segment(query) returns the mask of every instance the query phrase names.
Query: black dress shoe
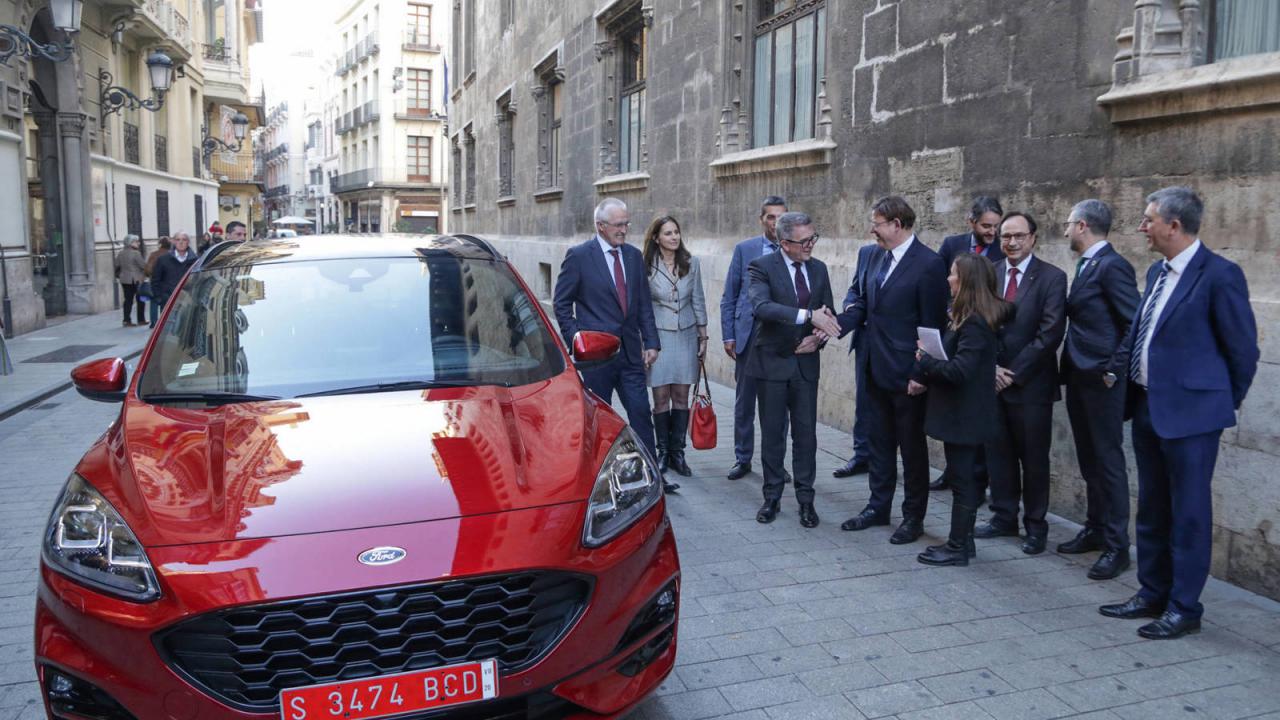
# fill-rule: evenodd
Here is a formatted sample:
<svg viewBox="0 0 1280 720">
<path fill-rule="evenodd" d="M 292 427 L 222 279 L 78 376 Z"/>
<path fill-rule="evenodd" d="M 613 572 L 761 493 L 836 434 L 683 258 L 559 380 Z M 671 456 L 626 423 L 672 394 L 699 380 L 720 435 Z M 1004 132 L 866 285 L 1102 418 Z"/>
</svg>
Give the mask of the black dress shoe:
<svg viewBox="0 0 1280 720">
<path fill-rule="evenodd" d="M 1164 613 L 1165 608 L 1164 604 L 1158 604 L 1147 600 L 1136 594 L 1123 603 L 1099 606 L 1099 613 L 1107 617 L 1122 619 L 1153 618 L 1161 617 Z"/>
<path fill-rule="evenodd" d="M 1137 632 L 1142 637 L 1149 639 L 1173 639 L 1186 634 L 1198 633 L 1201 628 L 1201 620 L 1173 610 L 1168 610 L 1153 622 L 1140 627 Z"/>
<path fill-rule="evenodd" d="M 800 524 L 806 528 L 813 528 L 818 526 L 820 521 L 819 517 L 815 511 L 813 503 L 800 503 L 799 508 Z"/>
<path fill-rule="evenodd" d="M 1016 537 L 1019 535 L 1017 528 L 1007 528 L 993 521 L 988 521 L 976 526 L 973 533 L 975 538 L 984 539 L 1007 536 Z"/>
<path fill-rule="evenodd" d="M 1063 554 L 1081 554 L 1097 550 L 1106 550 L 1107 546 L 1102 535 L 1089 528 L 1084 528 L 1072 540 L 1061 543 L 1057 546 L 1057 552 Z"/>
<path fill-rule="evenodd" d="M 929 487 L 928 485 L 930 491 L 939 491 L 947 489 L 950 487 L 946 474 L 944 473 L 934 480 L 930 482 Z"/>
<path fill-rule="evenodd" d="M 1037 555 L 1044 552 L 1046 545 L 1046 536 L 1036 536 L 1028 535 L 1025 539 L 1021 546 L 1021 551 L 1026 554 L 1031 555 Z"/>
<path fill-rule="evenodd" d="M 756 518 L 757 522 L 764 524 L 772 523 L 776 518 L 779 511 L 779 501 L 775 500 L 770 501 L 766 500 L 763 504 L 757 514 Z"/>
<path fill-rule="evenodd" d="M 922 521 L 910 519 L 905 519 L 891 536 L 889 542 L 896 545 L 911 543 L 917 540 L 923 533 Z"/>
<path fill-rule="evenodd" d="M 851 459 L 843 465 L 832 472 L 833 477 L 838 478 L 844 478 L 867 473 L 869 469 L 868 463 L 864 461 L 856 461 Z"/>
<path fill-rule="evenodd" d="M 664 479 L 663 482 L 663 490 L 665 494 L 670 494 L 674 493 L 680 489 L 680 485 L 676 483 L 670 482 Z"/>
<path fill-rule="evenodd" d="M 1087 573 L 1088 578 L 1096 580 L 1105 580 L 1115 578 L 1130 567 L 1130 557 L 1127 550 L 1119 550 L 1109 549 L 1104 551 Z"/>
<path fill-rule="evenodd" d="M 940 545 L 930 546 L 916 557 L 919 563 L 936 566 L 968 566 L 970 555 L 964 547 L 953 547 L 949 542 Z"/>
<path fill-rule="evenodd" d="M 845 521 L 841 524 L 841 529 L 845 531 L 858 531 L 875 526 L 886 526 L 890 524 L 888 518 L 878 516 L 874 511 L 868 508 L 857 515 Z"/>
<path fill-rule="evenodd" d="M 738 462 L 733 465 L 727 475 L 727 479 L 732 480 L 738 480 L 745 476 L 751 472 L 751 466 L 749 462 Z"/>
</svg>

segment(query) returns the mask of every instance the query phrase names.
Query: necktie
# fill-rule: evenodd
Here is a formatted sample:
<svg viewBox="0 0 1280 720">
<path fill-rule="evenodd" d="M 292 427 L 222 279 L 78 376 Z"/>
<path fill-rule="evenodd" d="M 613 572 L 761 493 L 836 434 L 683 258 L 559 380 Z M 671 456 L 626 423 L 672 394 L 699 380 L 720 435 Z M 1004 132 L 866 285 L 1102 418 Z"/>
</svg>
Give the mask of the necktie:
<svg viewBox="0 0 1280 720">
<path fill-rule="evenodd" d="M 886 253 L 882 256 L 879 269 L 875 278 L 876 287 L 880 287 L 883 285 L 887 278 L 892 259 L 892 253 Z"/>
<path fill-rule="evenodd" d="M 1141 363 L 1141 357 L 1150 333 L 1155 309 L 1161 297 L 1166 278 L 1169 272 L 1169 263 L 1165 261 L 1146 305 L 1143 309 L 1139 324 L 1135 343 L 1131 350 L 1129 376 L 1133 381 L 1138 382 Z"/>
<path fill-rule="evenodd" d="M 1004 295 L 1004 300 L 1011 302 L 1015 301 L 1018 285 L 1017 278 L 1019 270 L 1015 267 L 1011 267 L 1008 272 L 1009 278 Z"/>
<path fill-rule="evenodd" d="M 613 258 L 613 272 L 616 292 L 620 306 L 624 315 L 627 313 L 627 291 L 625 277 L 622 268 L 619 250 L 615 248 L 609 251 Z"/>
<path fill-rule="evenodd" d="M 1082 256 L 1078 261 L 1076 267 L 1075 277 L 1078 278 L 1080 275 L 1088 259 Z"/>
<path fill-rule="evenodd" d="M 987 247 L 980 242 L 975 242 L 975 243 L 971 251 L 975 254 L 984 255 Z"/>
<path fill-rule="evenodd" d="M 799 260 L 792 263 L 795 270 L 795 284 L 798 303 L 801 308 L 807 308 L 810 300 L 810 293 L 805 276 L 802 270 L 802 264 Z"/>
</svg>

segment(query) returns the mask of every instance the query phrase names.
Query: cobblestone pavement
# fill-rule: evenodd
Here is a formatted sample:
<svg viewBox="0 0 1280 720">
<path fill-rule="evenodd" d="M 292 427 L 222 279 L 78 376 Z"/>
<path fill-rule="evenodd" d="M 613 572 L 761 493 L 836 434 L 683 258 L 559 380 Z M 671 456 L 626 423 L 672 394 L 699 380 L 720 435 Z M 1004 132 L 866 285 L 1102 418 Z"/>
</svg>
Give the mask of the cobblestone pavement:
<svg viewBox="0 0 1280 720">
<path fill-rule="evenodd" d="M 720 423 L 720 448 L 688 452 L 695 474 L 669 502 L 685 571 L 677 669 L 657 693 L 631 720 L 714 718 L 948 718 L 1030 719 L 1075 716 L 1094 719 L 1280 717 L 1280 693 L 1268 684 L 1280 679 L 1280 605 L 1214 580 L 1208 585 L 1204 632 L 1177 641 L 1142 641 L 1134 632 L 1139 622 L 1109 620 L 1096 614 L 1097 604 L 1127 598 L 1135 586 L 1133 572 L 1101 584 L 1084 577 L 1092 557 L 1023 556 L 1012 538 L 978 542 L 978 558 L 969 568 L 929 568 L 916 563 L 913 555 L 946 533 L 947 497 L 934 492 L 924 540 L 908 546 L 889 545 L 889 527 L 845 534 L 838 525 L 866 502 L 866 478 L 831 479 L 849 444 L 846 433 L 821 427 L 817 508 L 823 525 L 811 531 L 799 527 L 793 498 L 784 498 L 782 515 L 769 527 L 753 521 L 760 499 L 758 474 L 733 483 L 723 478 L 731 459 L 731 389 L 713 385 Z M 43 718 L 32 666 L 31 628 L 40 537 L 56 493 L 82 453 L 115 417 L 117 406 L 87 401 L 67 390 L 0 423 L 0 720 Z M 1049 538 L 1054 544 L 1074 534 L 1075 526 L 1055 521 Z"/>
</svg>

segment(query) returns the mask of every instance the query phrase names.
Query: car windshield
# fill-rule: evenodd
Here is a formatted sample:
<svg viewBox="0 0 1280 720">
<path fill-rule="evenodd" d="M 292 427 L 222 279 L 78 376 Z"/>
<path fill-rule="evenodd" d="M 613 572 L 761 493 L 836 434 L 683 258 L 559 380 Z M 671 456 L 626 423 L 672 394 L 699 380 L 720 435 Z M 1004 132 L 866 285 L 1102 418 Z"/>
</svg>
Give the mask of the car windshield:
<svg viewBox="0 0 1280 720">
<path fill-rule="evenodd" d="M 177 295 L 138 385 L 142 399 L 233 402 L 263 398 L 480 384 L 515 386 L 545 380 L 565 370 L 562 357 L 534 303 L 505 263 L 429 251 L 418 257 L 317 260 L 220 267 L 191 273 Z"/>
</svg>

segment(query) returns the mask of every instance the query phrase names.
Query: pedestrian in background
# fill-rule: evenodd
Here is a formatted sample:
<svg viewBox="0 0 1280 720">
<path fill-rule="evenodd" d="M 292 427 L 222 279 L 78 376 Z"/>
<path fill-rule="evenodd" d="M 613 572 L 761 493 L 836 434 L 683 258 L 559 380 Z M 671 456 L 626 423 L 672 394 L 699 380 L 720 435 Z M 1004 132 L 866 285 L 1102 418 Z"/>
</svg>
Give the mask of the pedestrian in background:
<svg viewBox="0 0 1280 720">
<path fill-rule="evenodd" d="M 685 477 L 693 475 L 685 459 L 686 438 L 690 414 L 689 397 L 690 386 L 697 381 L 700 360 L 704 358 L 707 345 L 707 316 L 703 286 L 698 259 L 691 256 L 683 241 L 680 225 L 674 217 L 662 216 L 655 219 L 647 229 L 643 245 L 643 258 L 649 274 L 649 287 L 660 344 L 663 351 L 648 370 L 647 381 L 652 393 L 654 427 L 659 464 L 665 470 L 669 469 Z"/>
<path fill-rule="evenodd" d="M 159 310 L 163 308 L 186 272 L 195 263 L 196 255 L 189 249 L 190 239 L 186 232 L 179 232 L 173 236 L 171 251 L 160 255 L 155 264 L 151 278 L 152 289 L 154 294 L 151 327 L 154 327 L 158 319 Z"/>
<path fill-rule="evenodd" d="M 145 273 L 148 278 L 152 278 L 159 259 L 170 252 L 172 246 L 170 239 L 166 236 L 161 236 L 158 241 L 158 246 L 156 250 L 146 257 Z M 160 306 L 156 301 L 154 283 L 150 282 L 152 295 L 147 300 L 149 307 L 149 326 L 154 327 L 158 319 L 158 314 Z"/>
<path fill-rule="evenodd" d="M 1011 305 L 997 297 L 995 273 L 991 263 L 975 252 L 956 256 L 947 279 L 952 296 L 947 331 L 943 338 L 944 359 L 927 354 L 922 343 L 916 355 L 919 372 L 927 388 L 925 434 L 943 442 L 953 498 L 950 531 L 946 543 L 929 547 L 916 558 L 923 564 L 943 566 L 966 566 L 974 554 L 974 528 L 982 491 L 977 472 L 979 454 L 985 442 L 996 440 L 998 425 L 995 374 L 998 345 L 997 332 L 1011 313 Z"/>
<path fill-rule="evenodd" d="M 131 313 L 136 301 L 136 310 L 137 326 L 146 323 L 146 309 L 144 301 L 137 294 L 139 286 L 146 278 L 146 265 L 141 250 L 141 242 L 138 235 L 125 235 L 124 242 L 125 247 L 116 255 L 114 263 L 114 272 L 123 292 L 123 326 L 132 328 Z"/>
</svg>

